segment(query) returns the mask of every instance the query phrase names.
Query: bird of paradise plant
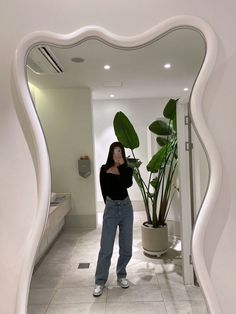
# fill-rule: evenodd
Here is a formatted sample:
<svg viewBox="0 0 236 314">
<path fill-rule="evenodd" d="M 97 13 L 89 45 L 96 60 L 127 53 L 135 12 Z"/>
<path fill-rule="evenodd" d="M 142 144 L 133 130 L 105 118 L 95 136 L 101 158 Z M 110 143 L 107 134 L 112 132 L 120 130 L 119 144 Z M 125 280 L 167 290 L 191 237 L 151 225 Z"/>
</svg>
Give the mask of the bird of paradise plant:
<svg viewBox="0 0 236 314">
<path fill-rule="evenodd" d="M 142 177 L 139 169 L 142 162 L 137 158 L 136 158 L 134 150 L 139 147 L 139 139 L 134 127 L 126 115 L 122 112 L 117 112 L 113 121 L 114 130 L 117 138 L 125 147 L 131 149 L 132 158 L 127 158 L 129 166 L 133 168 L 134 177 L 141 192 L 147 217 L 147 221 L 143 224 L 157 228 L 166 225 L 166 220 L 176 189 L 172 189 L 174 175 L 178 163 L 177 148 L 177 135 L 176 112 L 176 105 L 179 99 L 170 99 L 167 103 L 163 111 L 163 115 L 165 119 L 157 119 L 149 125 L 149 130 L 157 136 L 156 140 L 160 147 L 150 160 L 146 167 L 149 174 L 148 182 L 145 182 Z"/>
</svg>

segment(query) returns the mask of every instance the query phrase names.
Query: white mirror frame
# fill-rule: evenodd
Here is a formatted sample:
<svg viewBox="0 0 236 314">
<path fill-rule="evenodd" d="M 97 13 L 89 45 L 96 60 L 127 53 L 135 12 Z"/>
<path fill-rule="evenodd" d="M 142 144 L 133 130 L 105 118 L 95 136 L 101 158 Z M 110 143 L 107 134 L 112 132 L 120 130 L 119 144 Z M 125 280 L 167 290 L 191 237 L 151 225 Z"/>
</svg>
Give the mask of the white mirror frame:
<svg viewBox="0 0 236 314">
<path fill-rule="evenodd" d="M 183 28 L 191 28 L 201 32 L 206 42 L 206 56 L 203 65 L 196 82 L 191 97 L 191 112 L 194 126 L 205 149 L 208 158 L 210 173 L 209 184 L 207 192 L 199 213 L 193 234 L 192 241 L 192 251 L 195 270 L 206 300 L 210 312 L 215 314 L 220 313 L 220 309 L 214 288 L 206 264 L 204 252 L 204 241 L 207 228 L 212 215 L 214 214 L 214 205 L 220 190 L 220 185 L 222 173 L 222 169 L 220 157 L 213 139 L 205 122 L 202 109 L 203 94 L 206 85 L 215 63 L 217 52 L 217 39 L 212 29 L 206 22 L 199 18 L 192 16 L 179 16 L 173 17 L 138 35 L 129 37 L 125 37 L 114 34 L 103 28 L 98 26 L 88 26 L 66 35 L 42 31 L 31 33 L 23 39 L 17 48 L 14 61 L 13 71 L 15 103 L 16 111 L 29 147 L 34 164 L 37 179 L 38 203 L 30 230 L 25 231 L 30 235 L 27 239 L 25 256 L 18 286 L 15 314 L 26 313 L 28 295 L 35 256 L 42 236 L 47 219 L 51 189 L 51 180 L 50 167 L 48 153 L 42 129 L 27 85 L 26 68 L 26 58 L 29 51 L 33 46 L 41 43 L 45 43 L 63 46 L 69 46 L 74 45 L 89 37 L 98 37 L 106 42 L 116 46 L 127 47 L 134 47 L 142 45 L 155 39 L 160 38 L 167 33 L 176 29 Z"/>
</svg>

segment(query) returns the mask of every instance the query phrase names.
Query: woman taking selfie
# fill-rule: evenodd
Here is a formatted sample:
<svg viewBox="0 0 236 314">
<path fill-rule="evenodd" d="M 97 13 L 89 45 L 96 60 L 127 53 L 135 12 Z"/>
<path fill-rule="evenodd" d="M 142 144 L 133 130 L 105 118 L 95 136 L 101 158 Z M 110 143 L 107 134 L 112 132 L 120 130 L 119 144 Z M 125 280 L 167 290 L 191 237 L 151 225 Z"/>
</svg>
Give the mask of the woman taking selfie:
<svg viewBox="0 0 236 314">
<path fill-rule="evenodd" d="M 103 218 L 102 233 L 95 277 L 95 288 L 93 294 L 95 296 L 100 296 L 102 293 L 106 282 L 108 278 L 110 264 L 113 251 L 114 242 L 116 234 L 117 226 L 119 226 L 119 256 L 116 269 L 117 279 L 118 284 L 123 288 L 129 288 L 129 283 L 126 277 L 127 274 L 126 267 L 132 255 L 133 223 L 133 210 L 131 202 L 129 198 L 127 190 L 132 184 L 132 178 L 133 172 L 132 168 L 128 167 L 125 155 L 124 146 L 119 142 L 113 142 L 110 147 L 106 164 L 101 167 L 100 174 L 100 181 L 101 189 L 105 204 L 105 208 Z"/>
</svg>

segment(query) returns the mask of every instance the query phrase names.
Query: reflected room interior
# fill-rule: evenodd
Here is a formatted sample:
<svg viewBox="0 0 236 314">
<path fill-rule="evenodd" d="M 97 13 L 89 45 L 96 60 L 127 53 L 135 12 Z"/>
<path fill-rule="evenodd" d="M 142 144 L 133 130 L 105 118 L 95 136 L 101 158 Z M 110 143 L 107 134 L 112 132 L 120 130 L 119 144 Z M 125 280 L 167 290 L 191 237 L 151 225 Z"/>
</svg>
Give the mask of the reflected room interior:
<svg viewBox="0 0 236 314">
<path fill-rule="evenodd" d="M 136 151 L 136 155 L 143 163 L 140 168 L 143 177 L 148 181 L 146 166 L 151 157 L 158 147 L 155 140 L 148 129 L 148 124 L 162 116 L 162 111 L 169 98 L 178 99 L 181 104 L 189 104 L 193 87 L 204 60 L 206 51 L 205 42 L 200 33 L 192 29 L 175 29 L 164 36 L 142 46 L 129 48 L 116 47 L 97 38 L 89 38 L 72 47 L 58 47 L 44 42 L 33 47 L 28 54 L 26 70 L 29 88 L 47 143 L 50 160 L 52 180 L 51 199 L 48 221 L 38 252 L 31 286 L 29 302 L 29 312 L 39 308 L 43 311 L 51 306 L 57 307 L 61 303 L 60 298 L 66 298 L 66 293 L 72 293 L 68 304 L 80 303 L 78 295 L 73 297 L 73 288 L 79 293 L 82 285 L 89 298 L 84 300 L 89 304 L 93 302 L 91 295 L 94 282 L 94 275 L 99 245 L 104 204 L 99 183 L 99 172 L 101 165 L 105 163 L 110 144 L 117 140 L 113 128 L 113 119 L 117 111 L 123 111 L 134 124 L 138 133 L 141 145 Z M 194 306 L 191 296 L 194 292 L 198 294 L 199 308 L 206 308 L 200 291 L 185 288 L 182 267 L 181 232 L 181 206 L 180 193 L 176 193 L 168 216 L 169 242 L 170 246 L 167 252 L 160 257 L 146 256 L 142 250 L 140 226 L 146 218 L 141 194 L 135 182 L 129 190 L 129 195 L 133 205 L 135 217 L 134 228 L 133 259 L 127 269 L 130 273 L 131 289 L 140 289 L 140 295 L 144 295 L 144 287 L 161 292 L 163 297 L 155 293 L 152 300 L 147 300 L 143 297 L 133 301 L 171 301 L 177 300 L 186 302 L 186 310 Z M 192 220 L 195 220 L 207 187 L 209 174 L 206 156 L 193 127 L 191 127 L 193 149 L 191 153 L 192 195 Z M 116 241 L 110 272 L 110 280 L 107 285 L 107 302 L 118 295 L 114 281 L 116 257 L 118 253 Z M 39 305 L 36 300 L 40 289 L 49 289 L 49 293 Z M 183 295 L 171 298 L 173 290 L 179 287 Z M 178 170 L 174 184 L 179 185 Z M 130 151 L 126 148 L 126 154 L 130 156 Z M 165 308 L 168 314 L 167 304 Z"/>
</svg>

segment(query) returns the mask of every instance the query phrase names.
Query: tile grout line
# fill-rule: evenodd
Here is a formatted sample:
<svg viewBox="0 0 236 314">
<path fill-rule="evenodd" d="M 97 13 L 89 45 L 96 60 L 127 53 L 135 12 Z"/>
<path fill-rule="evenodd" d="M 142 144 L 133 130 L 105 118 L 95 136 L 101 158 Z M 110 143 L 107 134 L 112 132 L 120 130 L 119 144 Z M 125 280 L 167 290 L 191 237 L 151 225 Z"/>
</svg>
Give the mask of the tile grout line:
<svg viewBox="0 0 236 314">
<path fill-rule="evenodd" d="M 158 279 L 158 276 L 155 272 L 155 276 L 156 276 L 160 291 L 163 301 L 164 306 L 165 308 L 166 314 L 168 314 L 168 313 L 165 300 L 163 296 L 161 287 L 160 283 Z"/>
<path fill-rule="evenodd" d="M 69 265 L 70 265 L 69 263 L 65 263 L 65 265 L 66 265 L 64 270 L 63 273 L 63 274 L 60 280 L 57 284 L 55 288 L 54 286 L 54 292 L 52 297 L 50 301 L 46 310 L 45 314 L 47 314 L 47 313 L 49 309 L 50 305 L 52 305 L 52 301 L 58 291 L 60 287 L 60 285 L 59 285 L 63 280 L 66 274 L 66 270 L 68 266 Z M 72 257 L 72 253 L 75 249 L 75 246 L 72 250 L 71 255 Z M 58 266 L 58 263 L 54 263 L 57 264 Z"/>
<path fill-rule="evenodd" d="M 52 297 L 50 301 L 46 310 L 45 314 L 47 314 L 48 311 L 50 306 L 52 303 L 52 301 L 56 294 L 58 290 L 58 289 L 57 285 L 54 289 L 54 292 Z"/>
</svg>

